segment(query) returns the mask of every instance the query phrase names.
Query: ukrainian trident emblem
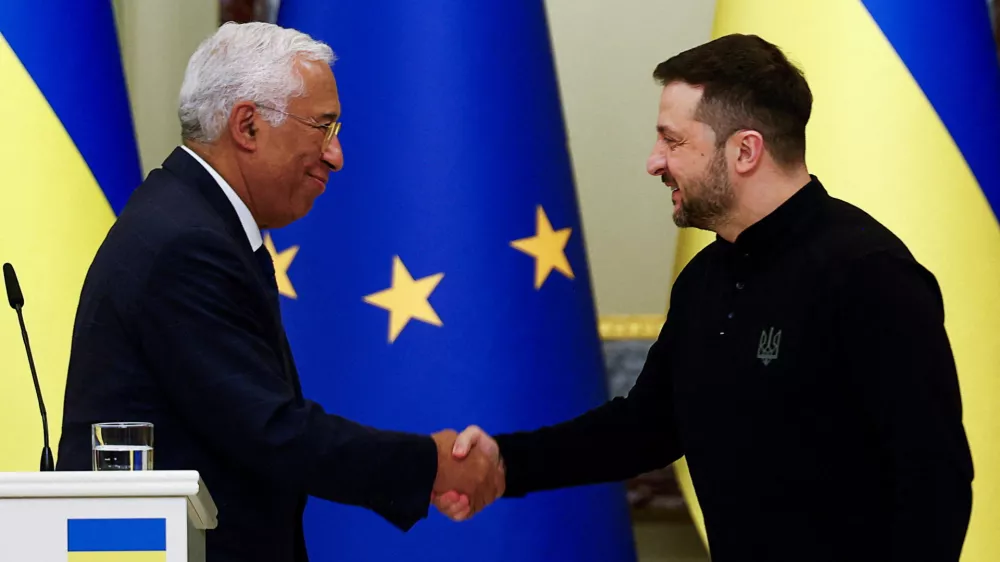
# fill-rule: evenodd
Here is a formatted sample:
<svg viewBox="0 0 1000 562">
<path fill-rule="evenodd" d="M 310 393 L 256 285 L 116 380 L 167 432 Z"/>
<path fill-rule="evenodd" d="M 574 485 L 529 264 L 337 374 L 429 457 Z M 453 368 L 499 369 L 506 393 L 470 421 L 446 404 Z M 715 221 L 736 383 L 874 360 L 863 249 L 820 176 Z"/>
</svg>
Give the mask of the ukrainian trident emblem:
<svg viewBox="0 0 1000 562">
<path fill-rule="evenodd" d="M 757 354 L 757 358 L 761 359 L 765 367 L 772 361 L 777 359 L 778 355 L 782 331 L 778 330 L 776 334 L 773 326 L 769 331 L 765 329 L 761 334 Z"/>
</svg>

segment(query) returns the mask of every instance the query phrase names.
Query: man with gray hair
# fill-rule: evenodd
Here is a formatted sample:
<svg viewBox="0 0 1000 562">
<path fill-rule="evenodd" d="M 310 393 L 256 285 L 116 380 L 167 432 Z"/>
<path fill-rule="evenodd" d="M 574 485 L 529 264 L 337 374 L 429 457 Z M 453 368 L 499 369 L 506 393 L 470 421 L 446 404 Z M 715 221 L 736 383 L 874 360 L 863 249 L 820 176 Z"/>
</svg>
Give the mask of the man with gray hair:
<svg viewBox="0 0 1000 562">
<path fill-rule="evenodd" d="M 58 470 L 91 470 L 91 423 L 115 421 L 145 421 L 155 423 L 155 469 L 199 471 L 219 508 L 219 527 L 207 534 L 207 556 L 212 562 L 307 561 L 301 516 L 308 496 L 366 507 L 405 531 L 426 515 L 432 495 L 455 489 L 477 511 L 503 493 L 502 467 L 482 453 L 464 461 L 452 459 L 453 430 L 427 436 L 372 429 L 324 411 L 321 406 L 304 398 L 282 323 L 272 260 L 262 243 L 261 229 L 282 227 L 306 215 L 325 187 L 329 174 L 343 167 L 343 155 L 338 138 L 340 109 L 331 48 L 299 32 L 263 23 L 225 24 L 192 55 L 181 90 L 179 112 L 184 142 L 135 191 L 96 255 L 84 283 L 74 329 L 58 458 Z"/>
</svg>

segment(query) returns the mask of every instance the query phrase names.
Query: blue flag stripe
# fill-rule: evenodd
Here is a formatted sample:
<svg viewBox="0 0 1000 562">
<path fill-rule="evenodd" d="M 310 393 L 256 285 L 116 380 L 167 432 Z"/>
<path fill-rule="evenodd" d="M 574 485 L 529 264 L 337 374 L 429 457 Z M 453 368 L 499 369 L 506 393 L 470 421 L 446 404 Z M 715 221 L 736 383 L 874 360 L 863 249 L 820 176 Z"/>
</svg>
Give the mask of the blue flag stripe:
<svg viewBox="0 0 1000 562">
<path fill-rule="evenodd" d="M 68 552 L 76 552 L 166 551 L 166 520 L 162 518 L 150 518 L 147 519 L 68 519 Z"/>
<path fill-rule="evenodd" d="M 906 2 L 895 0 L 864 0 L 864 4 L 933 106 L 965 158 L 997 217 L 1000 217 L 1000 157 L 994 144 L 982 141 L 984 131 L 1000 131 L 1000 63 L 997 56 L 997 46 L 992 33 L 987 2 L 983 0 L 910 0 Z"/>
<path fill-rule="evenodd" d="M 117 38 L 111 0 L 51 0 L 41 5 L 31 0 L 4 0 L 0 13 L 0 32 L 23 64 L 75 143 L 116 214 L 121 210 L 131 192 L 142 178 Z"/>
</svg>

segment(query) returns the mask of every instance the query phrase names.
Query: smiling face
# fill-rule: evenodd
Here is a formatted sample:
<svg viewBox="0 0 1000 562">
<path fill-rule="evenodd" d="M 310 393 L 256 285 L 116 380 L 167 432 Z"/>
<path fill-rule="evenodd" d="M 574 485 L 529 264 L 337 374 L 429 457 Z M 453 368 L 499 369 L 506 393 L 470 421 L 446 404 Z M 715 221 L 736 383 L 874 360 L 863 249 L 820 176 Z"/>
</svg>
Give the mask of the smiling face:
<svg viewBox="0 0 1000 562">
<path fill-rule="evenodd" d="M 310 125 L 327 125 L 337 120 L 341 110 L 336 82 L 329 66 L 325 64 L 301 62 L 295 63 L 303 81 L 305 94 L 290 99 L 284 113 L 289 114 L 279 126 L 272 126 L 257 113 L 253 118 L 254 135 L 256 150 L 241 167 L 244 175 L 254 217 L 262 228 L 279 228 L 303 217 L 310 211 L 316 198 L 324 192 L 330 172 L 343 168 L 343 152 L 337 136 L 333 136 L 327 146 L 323 146 L 326 130 Z"/>
<path fill-rule="evenodd" d="M 730 176 L 724 147 L 718 147 L 715 133 L 711 127 L 695 119 L 695 114 L 702 97 L 702 89 L 682 82 L 672 82 L 664 87 L 661 95 L 657 125 L 657 140 L 647 162 L 647 172 L 659 177 L 672 189 L 673 219 L 677 226 L 711 230 L 724 221 L 735 205 L 735 195 Z"/>
</svg>

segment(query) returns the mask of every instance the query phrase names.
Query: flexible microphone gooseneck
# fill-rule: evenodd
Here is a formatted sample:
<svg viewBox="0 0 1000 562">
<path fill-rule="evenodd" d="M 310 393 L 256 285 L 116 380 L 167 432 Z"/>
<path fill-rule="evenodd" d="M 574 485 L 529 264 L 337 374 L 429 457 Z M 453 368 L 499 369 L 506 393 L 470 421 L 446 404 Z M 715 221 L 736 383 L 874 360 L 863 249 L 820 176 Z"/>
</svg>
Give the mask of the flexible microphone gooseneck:
<svg viewBox="0 0 1000 562">
<path fill-rule="evenodd" d="M 43 428 L 43 449 L 40 462 L 40 471 L 54 471 L 54 459 L 49 444 L 49 436 L 46 412 L 30 347 L 28 336 L 23 318 L 22 308 L 24 304 L 23 294 L 19 285 L 15 271 L 10 263 L 4 263 L 3 268 L 3 273 L 9 305 L 17 311 L 22 337 L 24 344 L 40 410 Z"/>
</svg>

